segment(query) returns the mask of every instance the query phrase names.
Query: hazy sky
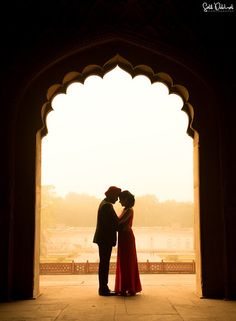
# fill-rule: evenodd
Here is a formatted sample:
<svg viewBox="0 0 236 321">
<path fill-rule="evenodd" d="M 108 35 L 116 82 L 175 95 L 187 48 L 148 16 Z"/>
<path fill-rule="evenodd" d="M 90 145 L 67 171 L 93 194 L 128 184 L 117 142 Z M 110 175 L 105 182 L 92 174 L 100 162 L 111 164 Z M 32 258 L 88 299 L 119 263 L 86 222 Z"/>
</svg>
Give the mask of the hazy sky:
<svg viewBox="0 0 236 321">
<path fill-rule="evenodd" d="M 105 190 L 112 184 L 128 190 L 137 195 L 155 194 L 160 201 L 171 199 L 182 201 L 193 201 L 193 140 L 186 133 L 188 122 L 188 116 L 181 110 L 183 103 L 179 96 L 174 94 L 168 95 L 168 88 L 162 83 L 151 84 L 149 79 L 144 76 L 138 76 L 133 79 L 130 75 L 118 67 L 116 67 L 102 78 L 95 76 L 88 77 L 84 84 L 74 83 L 68 87 L 67 94 L 61 94 L 55 97 L 52 103 L 54 111 L 50 112 L 47 118 L 48 135 L 42 140 L 42 185 L 55 185 L 58 195 L 64 195 L 70 192 L 85 193 L 103 198 Z"/>
</svg>

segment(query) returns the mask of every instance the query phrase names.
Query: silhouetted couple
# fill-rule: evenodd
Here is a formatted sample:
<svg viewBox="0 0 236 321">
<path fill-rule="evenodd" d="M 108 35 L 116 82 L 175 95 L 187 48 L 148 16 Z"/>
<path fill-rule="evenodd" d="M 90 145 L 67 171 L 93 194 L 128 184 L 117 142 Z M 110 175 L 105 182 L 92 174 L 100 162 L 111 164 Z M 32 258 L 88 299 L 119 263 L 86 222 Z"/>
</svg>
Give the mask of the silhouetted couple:
<svg viewBox="0 0 236 321">
<path fill-rule="evenodd" d="M 98 244 L 99 254 L 99 269 L 98 273 L 99 277 L 99 295 L 107 296 L 116 295 L 121 295 L 125 296 L 130 295 L 134 295 L 142 290 L 139 275 L 135 239 L 132 229 L 132 224 L 134 212 L 133 207 L 135 203 L 135 197 L 128 191 L 122 191 L 119 187 L 111 186 L 105 193 L 105 199 L 99 204 L 97 219 L 97 225 L 94 237 L 93 242 Z M 116 246 L 117 240 L 117 230 L 118 232 L 118 244 L 116 270 L 115 287 L 115 291 L 111 291 L 108 286 L 108 280 L 110 260 L 112 251 L 112 247 Z M 122 212 L 118 217 L 113 207 L 118 199 L 123 207 Z"/>
</svg>

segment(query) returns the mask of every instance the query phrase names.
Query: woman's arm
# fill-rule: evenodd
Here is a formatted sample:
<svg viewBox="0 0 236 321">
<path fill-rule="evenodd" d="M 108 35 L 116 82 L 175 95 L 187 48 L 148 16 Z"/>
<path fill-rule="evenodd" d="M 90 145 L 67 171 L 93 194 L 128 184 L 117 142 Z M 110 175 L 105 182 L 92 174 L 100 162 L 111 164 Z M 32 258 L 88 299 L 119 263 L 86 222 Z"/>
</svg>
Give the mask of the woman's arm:
<svg viewBox="0 0 236 321">
<path fill-rule="evenodd" d="M 129 208 L 129 209 L 124 210 L 119 217 L 119 224 L 125 224 L 133 214 L 133 208 Z"/>
<path fill-rule="evenodd" d="M 119 220 L 125 215 L 126 211 L 125 209 L 120 213 L 122 214 L 118 215 Z"/>
</svg>

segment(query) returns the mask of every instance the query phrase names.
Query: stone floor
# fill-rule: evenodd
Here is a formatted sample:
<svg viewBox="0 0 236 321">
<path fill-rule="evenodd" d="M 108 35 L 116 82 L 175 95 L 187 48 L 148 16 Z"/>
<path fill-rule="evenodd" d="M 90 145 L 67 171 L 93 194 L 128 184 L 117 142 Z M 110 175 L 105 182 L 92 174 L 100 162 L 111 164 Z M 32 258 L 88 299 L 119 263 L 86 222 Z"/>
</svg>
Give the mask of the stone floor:
<svg viewBox="0 0 236 321">
<path fill-rule="evenodd" d="M 207 299 L 200 299 L 195 293 L 195 275 L 167 275 L 155 274 L 150 275 L 141 274 L 141 280 L 143 288 L 143 292 L 133 297 L 102 297 L 97 295 L 97 275 L 91 275 L 49 276 L 41 276 L 41 295 L 35 300 L 18 301 L 0 304 L 0 320 L 5 321 L 97 321 L 236 321 L 236 301 L 230 301 Z M 110 288 L 114 287 L 114 275 L 110 275 Z"/>
</svg>

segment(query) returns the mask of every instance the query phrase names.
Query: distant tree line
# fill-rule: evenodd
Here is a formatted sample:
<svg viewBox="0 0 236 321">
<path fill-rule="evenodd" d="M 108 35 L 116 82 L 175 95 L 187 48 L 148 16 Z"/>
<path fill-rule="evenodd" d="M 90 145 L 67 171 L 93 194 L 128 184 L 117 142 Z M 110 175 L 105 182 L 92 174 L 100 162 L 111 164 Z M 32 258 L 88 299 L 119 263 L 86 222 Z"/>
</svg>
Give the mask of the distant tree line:
<svg viewBox="0 0 236 321">
<path fill-rule="evenodd" d="M 63 197 L 58 196 L 55 191 L 55 186 L 42 186 L 41 217 L 42 229 L 61 225 L 77 227 L 92 227 L 96 225 L 97 211 L 99 204 L 101 200 L 93 196 L 85 194 L 70 193 Z M 179 202 L 172 200 L 170 201 L 160 202 L 155 195 L 145 195 L 143 196 L 136 197 L 135 210 L 135 215 L 133 225 L 138 227 L 169 226 L 178 225 L 181 227 L 193 227 L 193 202 Z M 121 212 L 122 208 L 118 202 L 114 205 L 117 213 Z"/>
</svg>

